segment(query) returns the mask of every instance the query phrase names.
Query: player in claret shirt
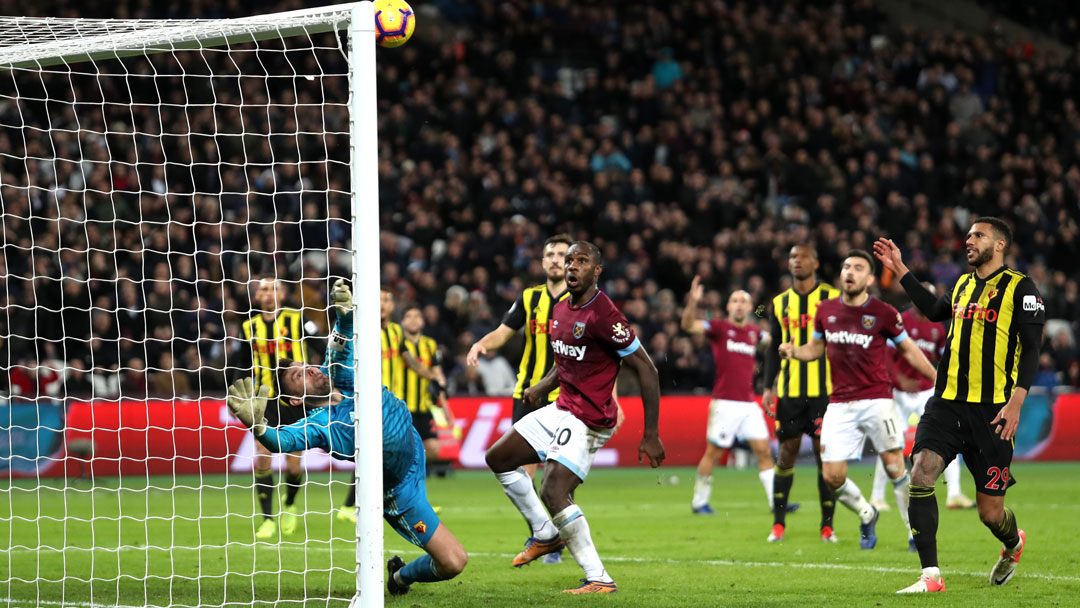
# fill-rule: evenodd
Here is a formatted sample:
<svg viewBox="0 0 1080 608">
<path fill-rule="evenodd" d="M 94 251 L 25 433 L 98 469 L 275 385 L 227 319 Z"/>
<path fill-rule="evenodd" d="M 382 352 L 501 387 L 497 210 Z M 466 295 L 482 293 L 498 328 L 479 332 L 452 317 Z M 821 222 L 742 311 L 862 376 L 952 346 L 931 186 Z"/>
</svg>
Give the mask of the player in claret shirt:
<svg viewBox="0 0 1080 608">
<path fill-rule="evenodd" d="M 716 370 L 706 434 L 707 443 L 705 453 L 699 461 L 691 506 L 693 513 L 707 515 L 715 513 L 709 504 L 712 485 L 712 475 L 717 459 L 734 444 L 737 437 L 746 440 L 757 458 L 760 480 L 764 487 L 770 509 L 772 511 L 775 470 L 769 444 L 769 435 L 762 412 L 754 401 L 753 380 L 756 354 L 761 333 L 760 329 L 748 322 L 753 305 L 750 294 L 742 289 L 732 292 L 727 301 L 727 319 L 701 320 L 697 318 L 698 303 L 704 295 L 704 287 L 695 275 L 681 321 L 682 329 L 691 334 L 705 334 L 711 343 Z M 797 503 L 788 506 L 797 508 Z"/>
<path fill-rule="evenodd" d="M 615 593 L 618 587 L 606 571 L 593 543 L 585 516 L 573 500 L 574 489 L 585 481 L 597 450 L 612 436 L 619 410 L 611 393 L 620 367 L 624 362 L 636 371 L 641 382 L 644 411 L 644 435 L 639 446 L 639 462 L 647 455 L 652 467 L 658 467 L 666 455 L 658 435 L 659 381 L 655 366 L 622 313 L 596 285 L 602 270 L 602 257 L 596 245 L 579 240 L 570 247 L 565 258 L 567 288 L 571 297 L 559 301 L 553 308 L 550 341 L 556 364 L 540 382 L 530 386 L 522 397 L 532 405 L 547 396 L 558 382 L 561 391 L 555 402 L 537 409 L 520 420 L 487 451 L 486 460 L 509 498 L 529 523 L 533 533 L 512 563 L 517 568 L 566 546 L 586 573 L 581 585 L 565 591 L 571 593 Z M 540 498 L 521 466 L 546 462 Z"/>
<path fill-rule="evenodd" d="M 902 452 L 903 440 L 887 367 L 887 359 L 892 356 L 886 342 L 892 342 L 909 364 L 924 377 L 935 378 L 935 369 L 906 333 L 899 313 L 890 305 L 868 294 L 867 289 L 874 279 L 874 261 L 868 252 L 853 249 L 843 262 L 841 273 L 841 297 L 822 302 L 818 308 L 811 342 L 796 348 L 789 342 L 779 346 L 781 357 L 811 360 L 826 354 L 830 364 L 833 389 L 822 425 L 821 444 L 824 478 L 836 491 L 839 501 L 860 517 L 860 548 L 873 549 L 877 540 L 875 527 L 879 511 L 867 502 L 854 482 L 847 478 L 848 461 L 860 458 L 867 437 L 878 453 L 892 482 L 902 517 L 908 529 L 909 549 L 914 547 L 906 514 L 910 477 L 905 468 Z"/>
</svg>

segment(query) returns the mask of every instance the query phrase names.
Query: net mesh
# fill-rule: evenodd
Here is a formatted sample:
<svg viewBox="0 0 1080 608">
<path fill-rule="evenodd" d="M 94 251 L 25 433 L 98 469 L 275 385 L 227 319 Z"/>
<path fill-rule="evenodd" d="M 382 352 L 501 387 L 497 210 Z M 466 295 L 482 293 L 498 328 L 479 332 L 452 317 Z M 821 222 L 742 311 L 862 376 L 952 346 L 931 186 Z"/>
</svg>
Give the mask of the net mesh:
<svg viewBox="0 0 1080 608">
<path fill-rule="evenodd" d="M 0 304 L 0 385 L 7 396 L 0 401 L 0 534 L 7 539 L 0 593 L 15 605 L 239 605 L 348 600 L 354 592 L 353 522 L 334 517 L 352 474 L 331 475 L 329 456 L 312 450 L 303 456 L 307 475 L 297 496 L 298 526 L 290 535 L 281 530 L 286 473 L 276 469 L 270 512 L 279 529 L 264 538 L 256 537 L 266 521 L 254 491 L 255 442 L 229 414 L 222 398 L 228 382 L 304 345 L 308 362 L 319 362 L 330 323 L 325 297 L 335 277 L 351 275 L 347 40 L 344 35 L 309 26 L 303 19 L 167 22 L 3 18 L 0 26 L 0 107 Z M 270 319 L 270 332 L 252 349 L 242 325 L 251 317 Z M 284 308 L 299 310 L 300 325 L 273 321 Z M 261 295 L 258 285 L 275 285 L 282 298 Z M 213 47 L 207 42 L 236 36 L 239 30 L 251 35 Z M 124 57 L 119 50 L 165 49 Z M 17 67 L 26 61 L 51 67 Z"/>
</svg>

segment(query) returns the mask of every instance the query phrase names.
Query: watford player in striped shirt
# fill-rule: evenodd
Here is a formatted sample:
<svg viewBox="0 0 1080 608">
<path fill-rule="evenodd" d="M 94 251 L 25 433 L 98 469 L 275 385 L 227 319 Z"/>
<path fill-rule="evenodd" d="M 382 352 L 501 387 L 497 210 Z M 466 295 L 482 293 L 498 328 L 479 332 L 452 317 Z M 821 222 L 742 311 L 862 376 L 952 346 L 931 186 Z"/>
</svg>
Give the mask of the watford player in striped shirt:
<svg viewBox="0 0 1080 608">
<path fill-rule="evenodd" d="M 818 305 L 823 301 L 840 296 L 840 290 L 818 280 L 816 274 L 819 264 L 817 251 L 811 245 L 796 245 L 790 249 L 788 262 L 793 281 L 792 287 L 773 298 L 770 320 L 771 346 L 766 352 L 762 405 L 768 414 L 777 420 L 776 436 L 779 442 L 779 450 L 774 481 L 774 498 L 773 503 L 774 525 L 767 541 L 774 542 L 783 540 L 795 462 L 800 448 L 803 434 L 810 436 L 818 469 L 817 483 L 821 508 L 820 535 L 824 542 L 837 542 L 833 529 L 836 495 L 823 477 L 820 444 L 821 425 L 829 400 L 831 385 L 827 358 L 823 356 L 816 360 L 807 362 L 790 359 L 780 361 L 778 345 L 789 342 L 797 347 L 811 342 Z M 779 398 L 774 405 L 774 396 Z"/>
<path fill-rule="evenodd" d="M 950 321 L 946 345 L 939 364 L 934 396 L 929 399 L 916 431 L 909 509 L 911 526 L 923 570 L 919 580 L 899 593 L 944 591 L 945 585 L 938 567 L 936 536 L 939 513 L 933 486 L 945 467 L 960 453 L 976 481 L 977 508 L 981 520 L 1004 545 L 989 575 L 990 585 L 1002 586 L 1012 578 L 1027 540 L 1012 511 L 1004 505 L 1005 490 L 1016 482 L 1010 472 L 1014 438 L 1024 400 L 1037 371 L 1045 313 L 1044 304 L 1032 279 L 1004 265 L 1004 257 L 1013 240 L 1009 226 L 999 218 L 985 217 L 974 220 L 966 238 L 966 260 L 975 270 L 960 277 L 944 296 L 936 298 L 907 270 L 898 247 L 889 239 L 879 239 L 874 245 L 876 257 L 896 275 L 916 306 L 930 321 Z"/>
</svg>

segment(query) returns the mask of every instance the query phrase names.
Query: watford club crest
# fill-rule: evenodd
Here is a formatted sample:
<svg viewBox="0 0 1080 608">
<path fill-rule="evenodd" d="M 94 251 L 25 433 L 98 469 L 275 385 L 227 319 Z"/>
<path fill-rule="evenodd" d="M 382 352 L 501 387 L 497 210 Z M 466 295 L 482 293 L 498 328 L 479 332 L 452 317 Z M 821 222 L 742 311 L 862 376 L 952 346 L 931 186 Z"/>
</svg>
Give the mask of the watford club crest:
<svg viewBox="0 0 1080 608">
<path fill-rule="evenodd" d="M 876 323 L 876 317 L 872 315 L 862 315 L 861 321 L 864 328 L 868 330 L 873 328 Z"/>
<path fill-rule="evenodd" d="M 416 523 L 413 527 L 414 530 L 420 534 L 425 534 L 427 527 L 425 523 L 421 520 Z"/>
<path fill-rule="evenodd" d="M 584 334 L 586 326 L 584 322 L 580 321 L 575 322 L 572 332 L 574 339 L 581 339 Z"/>
</svg>

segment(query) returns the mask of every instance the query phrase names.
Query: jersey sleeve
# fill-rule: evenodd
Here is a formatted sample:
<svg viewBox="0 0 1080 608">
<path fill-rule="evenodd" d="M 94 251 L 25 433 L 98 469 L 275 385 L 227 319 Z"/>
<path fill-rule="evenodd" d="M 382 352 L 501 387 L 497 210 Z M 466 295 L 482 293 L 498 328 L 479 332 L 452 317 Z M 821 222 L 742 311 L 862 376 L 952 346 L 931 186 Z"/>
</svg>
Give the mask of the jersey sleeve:
<svg viewBox="0 0 1080 608">
<path fill-rule="evenodd" d="M 283 453 L 294 452 L 312 448 L 321 448 L 329 452 L 330 448 L 329 421 L 329 408 L 324 408 L 310 416 L 283 427 L 268 427 L 262 436 L 258 437 L 259 442 L 270 451 L 276 453 Z"/>
<path fill-rule="evenodd" d="M 354 386 L 353 351 L 353 312 L 350 311 L 344 315 L 339 315 L 328 340 L 327 351 L 327 371 L 331 379 L 332 385 L 347 395 L 352 395 Z"/>
<path fill-rule="evenodd" d="M 882 315 L 884 324 L 881 330 L 883 335 L 891 341 L 894 345 L 898 345 L 908 338 L 907 334 L 901 314 L 895 310 L 892 306 L 886 305 L 885 311 Z"/>
<path fill-rule="evenodd" d="M 1023 277 L 1014 292 L 1014 308 L 1013 317 L 1015 323 L 1026 324 L 1044 324 L 1046 320 L 1045 306 L 1040 294 L 1033 280 L 1029 277 Z"/>
<path fill-rule="evenodd" d="M 503 317 L 501 323 L 516 331 L 521 329 L 524 325 L 526 320 L 526 313 L 524 301 L 524 292 L 518 296 L 518 297 Z"/>
<path fill-rule="evenodd" d="M 608 303 L 598 321 L 598 327 L 595 339 L 607 345 L 621 357 L 625 358 L 640 348 L 641 344 L 633 329 L 623 313 L 616 308 L 613 303 Z"/>
<path fill-rule="evenodd" d="M 710 340 L 715 341 L 722 335 L 723 329 L 724 321 L 717 319 L 711 320 L 704 320 L 703 324 L 705 328 L 705 334 Z"/>
</svg>

